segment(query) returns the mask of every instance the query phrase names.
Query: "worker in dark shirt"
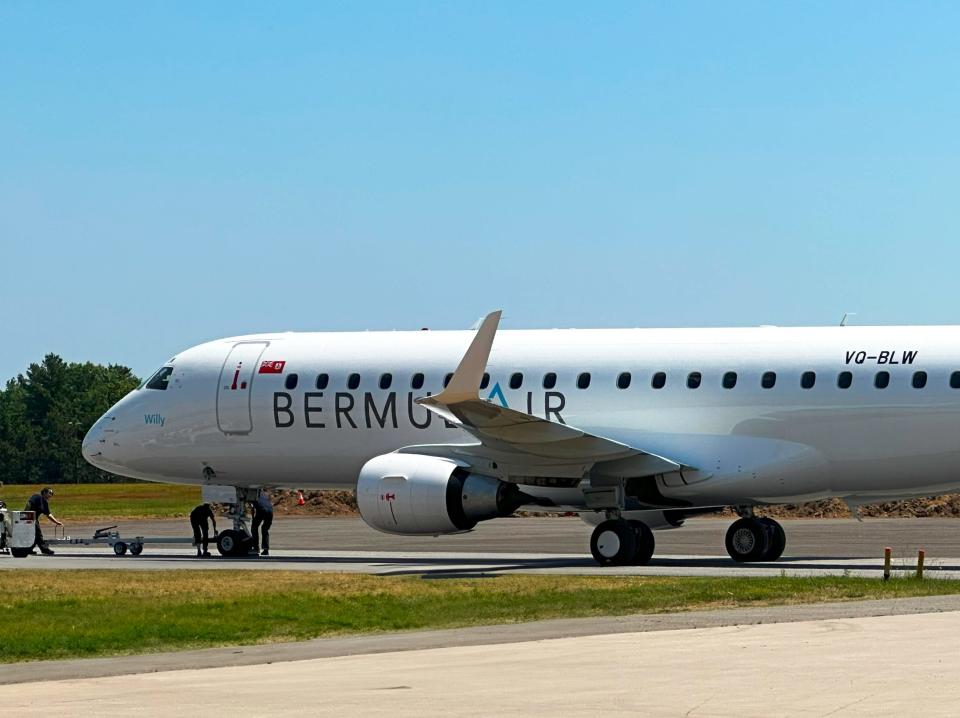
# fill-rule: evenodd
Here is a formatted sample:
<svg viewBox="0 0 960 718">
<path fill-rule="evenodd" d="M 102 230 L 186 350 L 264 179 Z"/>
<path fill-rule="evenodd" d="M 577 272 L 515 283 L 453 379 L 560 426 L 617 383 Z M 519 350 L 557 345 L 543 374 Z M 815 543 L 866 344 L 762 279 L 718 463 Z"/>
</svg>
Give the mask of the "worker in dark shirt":
<svg viewBox="0 0 960 718">
<path fill-rule="evenodd" d="M 273 518 L 273 507 L 267 491 L 261 490 L 256 501 L 251 503 L 253 516 L 252 527 L 252 535 L 253 541 L 251 552 L 265 556 L 269 555 L 269 531 Z M 262 544 L 259 540 L 259 535 L 262 530 Z M 259 550 L 262 545 L 262 554 Z"/>
<path fill-rule="evenodd" d="M 194 543 L 197 547 L 197 557 L 208 557 L 211 555 L 208 549 L 209 540 L 208 527 L 208 521 L 212 523 L 215 537 L 217 533 L 215 516 L 209 503 L 203 503 L 192 510 L 190 517 L 190 521 L 193 532 Z"/>
<path fill-rule="evenodd" d="M 39 548 L 44 555 L 53 555 L 54 553 L 48 546 L 43 537 L 39 520 L 42 515 L 47 516 L 52 522 L 58 526 L 64 525 L 52 515 L 49 508 L 49 498 L 53 496 L 53 490 L 48 487 L 42 489 L 41 492 L 32 495 L 28 500 L 24 510 L 34 512 L 35 516 L 35 546 Z"/>
</svg>

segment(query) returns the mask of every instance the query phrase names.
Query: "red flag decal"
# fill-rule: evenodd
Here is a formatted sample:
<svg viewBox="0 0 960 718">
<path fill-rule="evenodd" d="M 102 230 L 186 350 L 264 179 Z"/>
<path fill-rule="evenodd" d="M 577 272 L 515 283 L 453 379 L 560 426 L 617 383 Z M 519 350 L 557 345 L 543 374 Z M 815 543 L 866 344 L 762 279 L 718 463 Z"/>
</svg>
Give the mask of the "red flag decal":
<svg viewBox="0 0 960 718">
<path fill-rule="evenodd" d="M 261 362 L 258 373 L 261 374 L 282 374 L 285 364 L 285 360 L 276 361 L 266 360 Z"/>
</svg>

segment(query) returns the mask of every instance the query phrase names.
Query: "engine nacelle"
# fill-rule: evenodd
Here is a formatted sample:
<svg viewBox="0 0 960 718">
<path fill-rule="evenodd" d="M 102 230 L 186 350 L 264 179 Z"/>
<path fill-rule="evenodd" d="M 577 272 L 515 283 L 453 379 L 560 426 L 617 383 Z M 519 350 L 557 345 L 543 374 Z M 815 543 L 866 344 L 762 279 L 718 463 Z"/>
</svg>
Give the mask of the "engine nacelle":
<svg viewBox="0 0 960 718">
<path fill-rule="evenodd" d="M 400 534 L 436 534 L 469 531 L 480 521 L 509 515 L 532 498 L 520 491 L 516 485 L 491 477 L 469 472 L 452 461 L 443 458 L 413 454 L 391 453 L 373 458 L 362 467 L 357 484 L 357 503 L 362 518 L 369 526 L 384 532 Z"/>
</svg>

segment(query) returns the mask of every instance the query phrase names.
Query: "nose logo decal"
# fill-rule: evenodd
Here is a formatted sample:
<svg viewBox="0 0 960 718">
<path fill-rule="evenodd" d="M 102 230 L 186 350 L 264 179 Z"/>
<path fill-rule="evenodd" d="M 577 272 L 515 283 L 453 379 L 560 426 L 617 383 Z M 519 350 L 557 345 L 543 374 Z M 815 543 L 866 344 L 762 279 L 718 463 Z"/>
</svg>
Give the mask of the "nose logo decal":
<svg viewBox="0 0 960 718">
<path fill-rule="evenodd" d="M 230 386 L 230 390 L 234 391 L 238 389 L 238 382 L 242 366 L 242 361 L 237 363 L 232 383 Z M 239 383 L 239 389 L 244 390 L 247 388 L 247 381 L 243 381 Z"/>
<path fill-rule="evenodd" d="M 158 413 L 148 414 L 144 415 L 145 424 L 150 425 L 154 425 L 158 426 L 163 427 L 165 423 L 165 417 Z"/>
</svg>

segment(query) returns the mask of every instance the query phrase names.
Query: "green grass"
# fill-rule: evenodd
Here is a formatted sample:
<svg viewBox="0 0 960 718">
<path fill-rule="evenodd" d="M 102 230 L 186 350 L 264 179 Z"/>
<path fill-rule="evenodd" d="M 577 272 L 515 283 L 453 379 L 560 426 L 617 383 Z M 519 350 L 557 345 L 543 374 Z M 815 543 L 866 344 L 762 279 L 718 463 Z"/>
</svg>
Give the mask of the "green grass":
<svg viewBox="0 0 960 718">
<path fill-rule="evenodd" d="M 4 573 L 0 601 L 0 662 L 98 656 L 217 646 L 300 640 L 329 635 L 520 622 L 549 618 L 693 610 L 735 606 L 784 604 L 960 593 L 960 581 L 898 579 L 890 581 L 844 577 L 708 578 L 545 576 L 506 576 L 493 578 L 428 580 L 422 578 L 270 571 L 76 571 L 18 570 Z"/>
<path fill-rule="evenodd" d="M 50 502 L 51 513 L 62 521 L 102 519 L 176 518 L 188 516 L 191 509 L 201 502 L 201 493 L 199 487 L 148 483 L 119 483 L 115 484 L 56 484 L 51 486 L 55 493 Z M 41 485 L 16 485 L 6 484 L 0 491 L 0 499 L 4 500 L 10 509 L 21 510 L 28 497 L 42 489 Z"/>
</svg>

